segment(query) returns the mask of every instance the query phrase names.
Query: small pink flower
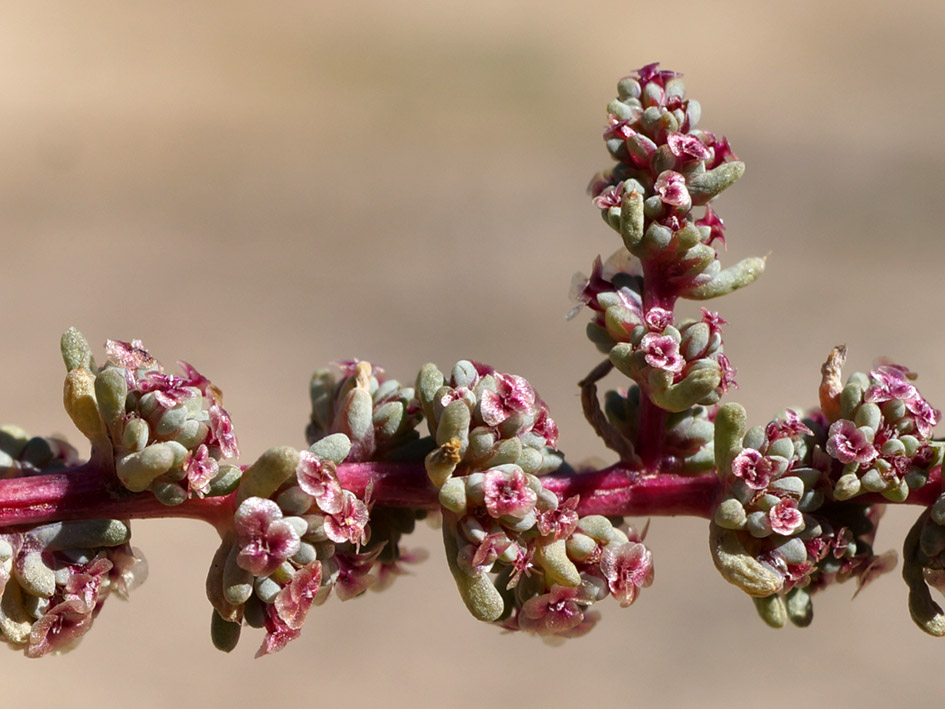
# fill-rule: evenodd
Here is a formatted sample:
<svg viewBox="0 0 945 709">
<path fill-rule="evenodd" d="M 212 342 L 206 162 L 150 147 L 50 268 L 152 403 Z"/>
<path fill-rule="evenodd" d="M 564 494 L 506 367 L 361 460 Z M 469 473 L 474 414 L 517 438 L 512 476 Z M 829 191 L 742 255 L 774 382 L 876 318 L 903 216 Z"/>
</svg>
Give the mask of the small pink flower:
<svg viewBox="0 0 945 709">
<path fill-rule="evenodd" d="M 496 372 L 493 376 L 496 383 L 497 391 L 483 390 L 481 398 L 480 409 L 483 420 L 488 426 L 497 427 L 514 414 L 532 415 L 536 414 L 538 409 L 536 393 L 529 383 L 523 377 Z"/>
<path fill-rule="evenodd" d="M 154 393 L 159 404 L 164 408 L 168 409 L 173 408 L 197 396 L 196 392 L 188 386 L 187 380 L 173 375 L 169 375 L 155 370 L 150 370 L 138 379 L 136 387 L 140 393 Z"/>
<path fill-rule="evenodd" d="M 769 458 L 762 456 L 760 452 L 751 448 L 746 448 L 737 455 L 732 463 L 732 474 L 743 480 L 748 487 L 755 490 L 764 490 L 770 482 L 775 471 L 774 463 Z"/>
<path fill-rule="evenodd" d="M 325 533 L 331 541 L 338 543 L 364 544 L 367 540 L 367 533 L 366 528 L 369 521 L 369 511 L 367 505 L 356 497 L 353 492 L 344 489 L 341 509 L 337 512 L 326 516 L 324 520 Z"/>
<path fill-rule="evenodd" d="M 333 588 L 339 599 L 343 601 L 352 599 L 362 594 L 376 583 L 377 577 L 373 572 L 381 547 L 371 552 L 363 554 L 336 554 L 332 559 L 338 570 L 334 577 Z"/>
<path fill-rule="evenodd" d="M 209 453 L 209 449 L 205 444 L 201 444 L 190 456 L 185 465 L 186 477 L 189 490 L 199 497 L 203 497 L 209 490 L 209 484 L 219 472 L 219 464 Z"/>
<path fill-rule="evenodd" d="M 706 226 L 710 228 L 709 236 L 705 243 L 710 246 L 714 240 L 719 240 L 725 246 L 724 224 L 723 220 L 715 213 L 711 206 L 706 206 L 705 213 L 703 217 L 695 221 L 696 226 Z"/>
<path fill-rule="evenodd" d="M 606 580 L 612 595 L 625 607 L 633 603 L 640 588 L 647 587 L 651 584 L 654 576 L 652 554 L 642 543 L 630 542 L 618 545 L 610 544 L 604 548 L 600 561 L 601 572 Z"/>
<path fill-rule="evenodd" d="M 282 620 L 275 606 L 266 604 L 265 609 L 266 614 L 265 625 L 267 633 L 261 646 L 255 656 L 257 658 L 280 651 L 290 642 L 300 636 L 300 630 L 291 628 Z"/>
<path fill-rule="evenodd" d="M 488 512 L 493 518 L 499 518 L 503 516 L 522 518 L 532 511 L 537 501 L 537 494 L 528 485 L 527 478 L 520 469 L 516 468 L 509 473 L 496 468 L 485 473 L 484 487 L 485 493 L 485 505 Z"/>
<path fill-rule="evenodd" d="M 313 497 L 318 507 L 326 514 L 336 514 L 342 511 L 344 503 L 343 492 L 332 461 L 323 461 L 311 452 L 302 450 L 300 454 L 300 460 L 296 470 L 298 482 L 302 490 Z"/>
<path fill-rule="evenodd" d="M 897 365 L 883 365 L 870 372 L 871 385 L 864 395 L 864 401 L 871 403 L 880 403 L 896 399 L 907 401 L 911 400 L 919 396 L 915 386 L 910 383 L 906 374 L 908 370 Z"/>
<path fill-rule="evenodd" d="M 728 358 L 725 354 L 719 353 L 716 358 L 720 369 L 720 381 L 719 388 L 722 393 L 726 393 L 729 388 L 739 388 L 735 378 L 737 371 L 731 364 Z"/>
<path fill-rule="evenodd" d="M 655 80 L 660 86 L 665 86 L 665 81 L 671 78 L 684 76 L 683 74 L 669 70 L 659 70 L 659 62 L 653 62 L 635 71 L 639 79 L 643 83 L 648 83 Z"/>
<path fill-rule="evenodd" d="M 711 333 L 720 333 L 723 325 L 728 324 L 728 322 L 717 313 L 706 308 L 700 308 L 700 312 L 702 313 L 702 322 L 708 324 Z"/>
<path fill-rule="evenodd" d="M 239 457 L 238 443 L 229 414 L 219 403 L 215 402 L 209 408 L 209 420 L 210 436 L 207 442 L 210 445 L 215 445 L 220 448 L 223 459 L 234 459 Z"/>
<path fill-rule="evenodd" d="M 877 457 L 878 453 L 871 442 L 863 431 L 857 428 L 853 421 L 842 419 L 833 423 L 829 429 L 826 450 L 831 457 L 846 465 L 854 462 L 864 465 L 869 463 Z"/>
<path fill-rule="evenodd" d="M 530 598 L 523 604 L 518 617 L 520 628 L 541 635 L 555 635 L 565 633 L 579 626 L 584 619 L 583 606 L 588 604 L 580 592 L 580 588 L 553 585 L 549 593 Z"/>
<path fill-rule="evenodd" d="M 783 498 L 769 510 L 769 518 L 772 531 L 778 534 L 788 536 L 792 534 L 803 525 L 803 516 L 797 507 L 797 502 L 791 498 Z"/>
<path fill-rule="evenodd" d="M 787 409 L 783 419 L 776 419 L 770 422 L 766 427 L 766 438 L 768 442 L 772 442 L 777 439 L 787 437 L 791 438 L 802 435 L 812 435 L 811 429 L 802 421 L 797 413 L 791 409 Z"/>
<path fill-rule="evenodd" d="M 184 372 L 186 376 L 186 385 L 192 387 L 196 388 L 200 391 L 202 395 L 206 396 L 211 385 L 210 380 L 199 372 L 195 367 L 184 361 L 178 361 L 177 364 Z"/>
<path fill-rule="evenodd" d="M 711 142 L 707 145 L 712 151 L 713 155 L 711 159 L 707 161 L 705 166 L 707 170 L 713 169 L 721 164 L 730 160 L 737 160 L 737 156 L 732 152 L 730 144 L 725 137 L 718 138 L 709 131 L 703 131 L 703 135 Z"/>
<path fill-rule="evenodd" d="M 102 584 L 107 578 L 113 566 L 112 562 L 102 553 L 90 562 L 72 573 L 64 586 L 63 593 L 64 600 L 80 600 L 90 611 L 95 609 L 98 602 Z"/>
<path fill-rule="evenodd" d="M 320 588 L 322 576 L 322 569 L 320 561 L 315 561 L 295 571 L 289 583 L 275 596 L 274 605 L 279 617 L 288 627 L 294 630 L 300 630 Z"/>
<path fill-rule="evenodd" d="M 661 332 L 668 326 L 673 324 L 673 312 L 657 306 L 654 306 L 648 310 L 644 316 L 644 321 L 649 328 L 656 332 Z"/>
<path fill-rule="evenodd" d="M 594 205 L 601 209 L 607 209 L 621 206 L 624 194 L 624 183 L 622 182 L 615 186 L 608 186 L 597 196 L 593 200 Z"/>
<path fill-rule="evenodd" d="M 545 439 L 547 445 L 556 450 L 556 448 L 559 432 L 556 424 L 549 414 L 547 406 L 539 398 L 539 410 L 538 415 L 532 427 L 532 431 Z"/>
<path fill-rule="evenodd" d="M 92 622 L 92 610 L 83 601 L 75 598 L 57 604 L 45 612 L 40 619 L 33 623 L 30 634 L 28 646 L 24 652 L 28 657 L 35 658 L 54 652 L 67 649 L 87 632 Z"/>
<path fill-rule="evenodd" d="M 241 503 L 234 516 L 238 544 L 240 548 L 237 558 L 237 564 L 257 577 L 267 576 L 272 573 L 286 560 L 297 553 L 300 548 L 300 537 L 292 525 L 282 519 L 282 512 L 276 503 L 267 499 L 256 497 L 250 497 Z"/>
<path fill-rule="evenodd" d="M 711 155 L 707 147 L 698 137 L 678 132 L 672 132 L 667 135 L 667 142 L 673 155 L 680 157 L 685 156 L 685 158 L 703 160 L 708 159 Z"/>
<path fill-rule="evenodd" d="M 516 587 L 523 576 L 529 577 L 533 568 L 534 546 L 534 541 L 524 548 L 519 547 L 519 553 L 512 565 L 512 572 L 506 588 L 511 589 Z"/>
<path fill-rule="evenodd" d="M 576 510 L 580 495 L 574 495 L 558 505 L 556 509 L 545 511 L 538 516 L 537 525 L 539 532 L 543 537 L 551 536 L 553 541 L 568 538 L 576 528 L 579 520 Z"/>
<path fill-rule="evenodd" d="M 670 336 L 650 332 L 643 336 L 639 346 L 644 353 L 644 359 L 649 366 L 674 373 L 678 373 L 682 371 L 685 365 L 685 359 L 679 354 L 679 343 Z"/>
<path fill-rule="evenodd" d="M 107 360 L 113 364 L 132 371 L 138 369 L 161 368 L 159 364 L 148 351 L 144 349 L 143 343 L 139 340 L 134 340 L 130 343 L 118 340 L 106 340 L 105 348 Z"/>
<path fill-rule="evenodd" d="M 461 551 L 457 560 L 461 567 L 470 572 L 490 571 L 495 561 L 513 544 L 504 533 L 493 533 L 485 536 L 480 542 L 466 545 Z"/>
<path fill-rule="evenodd" d="M 676 207 L 684 207 L 688 208 L 691 204 L 691 198 L 687 188 L 685 177 L 680 173 L 670 170 L 666 170 L 660 174 L 654 184 L 654 189 L 660 196 L 663 203 Z"/>
<path fill-rule="evenodd" d="M 928 438 L 931 434 L 932 428 L 938 424 L 941 418 L 941 412 L 932 408 L 924 398 L 917 394 L 916 398 L 906 401 L 906 407 L 909 412 L 913 414 L 913 419 L 917 431 L 921 437 Z"/>
<path fill-rule="evenodd" d="M 614 138 L 625 140 L 636 133 L 630 126 L 630 121 L 627 119 L 619 119 L 613 115 L 608 115 L 609 124 L 604 133 L 604 138 L 607 140 Z"/>
</svg>

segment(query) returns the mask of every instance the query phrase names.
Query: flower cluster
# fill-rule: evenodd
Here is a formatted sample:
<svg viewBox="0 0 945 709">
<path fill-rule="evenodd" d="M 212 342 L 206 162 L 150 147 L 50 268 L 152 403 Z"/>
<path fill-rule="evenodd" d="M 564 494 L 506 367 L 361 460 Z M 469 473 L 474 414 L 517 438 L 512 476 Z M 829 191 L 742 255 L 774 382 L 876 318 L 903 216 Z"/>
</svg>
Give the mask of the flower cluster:
<svg viewBox="0 0 945 709">
<path fill-rule="evenodd" d="M 77 330 L 69 330 L 63 335 L 62 350 L 68 371 L 65 388 L 65 406 L 76 425 L 93 443 L 92 459 L 113 461 L 115 473 L 123 486 L 134 493 L 149 490 L 165 505 L 177 505 L 191 497 L 217 496 L 231 492 L 239 482 L 240 471 L 237 466 L 220 462 L 239 457 L 238 444 L 229 415 L 222 406 L 220 390 L 188 363 L 179 361 L 183 376 L 168 374 L 157 360 L 136 340 L 130 343 L 116 340 L 106 342 L 106 365 L 100 369 L 95 368 L 87 342 Z"/>
<path fill-rule="evenodd" d="M 611 594 L 625 607 L 633 603 L 641 588 L 651 585 L 653 574 L 652 556 L 633 529 L 621 530 L 605 517 L 596 515 L 579 518 L 576 512 L 577 496 L 560 503 L 555 495 L 542 487 L 540 478 L 522 471 L 518 465 L 507 464 L 449 479 L 439 490 L 444 519 L 443 530 L 448 562 L 466 606 L 475 618 L 513 630 L 523 630 L 549 638 L 573 637 L 587 632 L 595 623 L 598 615 L 585 609 Z"/>
<path fill-rule="evenodd" d="M 234 517 L 233 530 L 225 534 L 211 567 L 207 583 L 208 597 L 215 610 L 211 630 L 213 641 L 221 650 L 230 651 L 238 641 L 242 622 L 268 631 L 258 655 L 276 652 L 298 636 L 311 607 L 325 601 L 333 589 L 342 601 L 358 596 L 370 588 L 382 589 L 399 570 L 396 562 L 405 560 L 397 544 L 401 533 L 412 529 L 413 515 L 387 514 L 374 534 L 369 490 L 362 498 L 341 485 L 336 470 L 352 451 L 352 444 L 344 433 L 330 433 L 302 452 L 288 447 L 270 449 L 244 472 L 237 494 L 238 505 Z"/>
<path fill-rule="evenodd" d="M 891 501 L 904 501 L 910 492 L 925 485 L 932 469 L 941 465 L 944 449 L 942 444 L 931 440 L 932 428 L 941 420 L 941 413 L 929 405 L 912 383 L 915 375 L 899 365 L 884 364 L 866 374 L 858 372 L 850 376 L 845 386 L 826 400 L 825 411 L 832 412 L 825 448 L 835 467 L 833 495 L 836 500 L 844 500 L 866 492 L 880 493 Z"/>
<path fill-rule="evenodd" d="M 139 552 L 128 545 L 130 533 L 127 523 L 117 520 L 100 519 L 42 525 L 23 533 L 2 533 L 0 539 L 0 631 L 4 640 L 13 648 L 22 649 L 29 658 L 71 649 L 90 628 L 108 596 L 114 591 L 123 598 L 146 577 L 147 568 Z"/>
<path fill-rule="evenodd" d="M 874 505 L 839 505 L 830 502 L 824 488 L 828 463 L 822 450 L 826 422 L 820 413 L 802 421 L 796 412 L 789 410 L 763 428 L 756 427 L 744 432 L 744 412 L 737 404 L 721 408 L 716 419 L 718 448 L 726 455 L 718 464 L 724 492 L 711 524 L 711 548 L 716 566 L 724 578 L 755 598 L 758 611 L 766 622 L 780 628 L 788 619 L 799 626 L 809 624 L 812 614 L 810 594 L 832 582 L 856 578 L 859 587 L 892 566 L 895 555 L 874 556 L 871 546 L 882 507 Z"/>
<path fill-rule="evenodd" d="M 437 447 L 425 458 L 426 469 L 432 481 L 439 487 L 453 474 L 460 475 L 504 464 L 515 464 L 527 473 L 539 475 L 559 467 L 563 459 L 555 451 L 558 434 L 556 423 L 549 417 L 547 407 L 529 383 L 520 376 L 501 373 L 486 365 L 462 359 L 453 368 L 448 381 L 434 364 L 425 365 L 418 374 L 417 391 L 423 413 Z"/>
<path fill-rule="evenodd" d="M 651 64 L 618 82 L 618 96 L 607 107 L 609 125 L 603 134 L 608 150 L 618 165 L 592 179 L 589 190 L 607 223 L 619 232 L 629 253 L 645 262 L 647 275 L 661 281 L 655 291 L 664 308 L 677 296 L 699 299 L 716 297 L 752 282 L 763 270 L 763 261 L 753 257 L 722 271 L 713 242 L 724 242 L 723 223 L 707 203 L 742 176 L 745 165 L 736 159 L 726 140 L 697 127 L 702 112 L 697 100 L 687 99 L 680 75 Z M 705 207 L 704 214 L 698 218 L 691 214 L 694 207 Z"/>
<path fill-rule="evenodd" d="M 312 415 L 307 431 L 307 438 L 310 445 L 332 432 L 345 433 L 351 444 L 348 462 L 373 460 L 412 458 L 417 449 L 419 438 L 416 427 L 422 417 L 412 387 L 401 386 L 397 380 L 386 378 L 382 369 L 367 362 L 348 361 L 337 363 L 336 369 L 319 369 L 312 377 L 310 388 Z"/>
</svg>

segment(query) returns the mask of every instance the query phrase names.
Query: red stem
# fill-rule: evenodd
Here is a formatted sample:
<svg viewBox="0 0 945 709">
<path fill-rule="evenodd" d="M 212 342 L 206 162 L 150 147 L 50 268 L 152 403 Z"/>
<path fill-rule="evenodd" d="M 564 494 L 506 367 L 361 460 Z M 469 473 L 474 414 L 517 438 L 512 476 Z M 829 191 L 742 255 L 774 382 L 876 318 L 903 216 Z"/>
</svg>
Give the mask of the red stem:
<svg viewBox="0 0 945 709">
<path fill-rule="evenodd" d="M 87 464 L 70 472 L 0 480 L 0 529 L 66 520 L 105 518 L 123 519 L 177 517 L 201 519 L 224 531 L 230 525 L 236 504 L 236 494 L 219 497 L 189 500 L 178 506 L 168 507 L 159 502 L 149 493 L 131 493 L 107 483 L 99 470 Z M 722 490 L 715 472 L 684 476 L 641 472 L 619 463 L 603 470 L 547 475 L 541 478 L 543 485 L 563 500 L 580 495 L 578 515 L 600 514 L 610 516 L 667 516 L 686 515 L 710 519 Z M 362 498 L 371 485 L 371 501 L 380 506 L 434 509 L 438 507 L 436 490 L 429 481 L 421 463 L 349 463 L 338 466 L 338 475 L 343 486 Z M 911 493 L 905 504 L 931 505 L 943 491 L 940 470 L 934 469 L 925 487 Z M 863 495 L 852 500 L 856 504 L 889 503 L 879 495 Z"/>
</svg>

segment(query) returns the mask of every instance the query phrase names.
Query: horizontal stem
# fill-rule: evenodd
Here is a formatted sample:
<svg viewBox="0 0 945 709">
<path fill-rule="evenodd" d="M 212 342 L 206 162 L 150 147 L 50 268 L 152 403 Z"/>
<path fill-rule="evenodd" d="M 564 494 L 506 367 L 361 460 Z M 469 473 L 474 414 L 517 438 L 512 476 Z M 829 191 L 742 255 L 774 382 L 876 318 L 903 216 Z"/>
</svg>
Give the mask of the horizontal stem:
<svg viewBox="0 0 945 709">
<path fill-rule="evenodd" d="M 228 525 L 236 506 L 236 494 L 202 499 L 192 499 L 173 507 L 164 506 L 149 493 L 131 493 L 119 487 L 94 466 L 87 464 L 69 472 L 0 480 L 0 529 L 66 520 L 105 518 L 125 519 L 175 517 L 202 519 L 222 530 Z M 710 519 L 722 490 L 716 474 L 680 475 L 641 472 L 619 463 L 603 470 L 543 475 L 542 484 L 563 500 L 579 494 L 578 515 L 594 514 L 613 516 L 667 516 L 686 515 Z M 369 492 L 372 503 L 380 506 L 437 509 L 437 492 L 420 463 L 349 463 L 340 465 L 337 470 L 342 485 L 362 498 Z M 934 469 L 926 486 L 911 493 L 905 503 L 929 506 L 943 491 L 940 470 Z M 859 504 L 888 503 L 882 496 L 871 494 L 857 497 L 852 502 Z"/>
</svg>

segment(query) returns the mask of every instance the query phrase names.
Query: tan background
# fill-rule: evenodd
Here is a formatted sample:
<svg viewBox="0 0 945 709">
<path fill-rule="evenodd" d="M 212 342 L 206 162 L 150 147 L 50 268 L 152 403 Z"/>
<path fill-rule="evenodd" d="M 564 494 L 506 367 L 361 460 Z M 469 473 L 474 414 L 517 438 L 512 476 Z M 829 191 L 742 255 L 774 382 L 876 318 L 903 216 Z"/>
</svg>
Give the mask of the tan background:
<svg viewBox="0 0 945 709">
<path fill-rule="evenodd" d="M 626 2 L 347 2 L 122 2 L 0 4 L 0 212 L 3 417 L 37 433 L 63 431 L 79 443 L 60 407 L 59 332 L 74 323 L 98 346 L 106 337 L 141 338 L 164 363 L 186 358 L 223 387 L 247 460 L 273 444 L 303 444 L 309 373 L 329 360 L 359 355 L 408 380 L 422 363 L 472 357 L 527 376 L 548 401 L 572 460 L 604 453 L 580 420 L 575 383 L 598 359 L 578 322 L 564 322 L 570 276 L 617 245 L 583 192 L 590 175 L 609 163 L 599 137 L 617 77 L 654 59 L 685 73 L 691 95 L 703 102 L 703 126 L 728 136 L 749 173 L 719 204 L 729 232 L 728 263 L 749 254 L 772 254 L 763 281 L 717 306 L 731 323 L 725 349 L 739 371 L 737 398 L 760 424 L 782 405 L 814 403 L 820 362 L 833 344 L 847 342 L 855 368 L 887 354 L 922 372 L 921 386 L 933 403 L 945 408 L 941 290 L 945 88 L 945 6 L 940 2 Z M 631 610 L 603 603 L 604 621 L 590 636 L 559 648 L 478 625 L 464 613 L 437 548 L 428 561 L 385 593 L 313 611 L 302 638 L 275 657 L 251 660 L 262 634 L 249 632 L 230 657 L 211 648 L 202 580 L 215 544 L 211 529 L 194 522 L 141 522 L 134 535 L 151 562 L 151 579 L 125 604 L 112 600 L 76 653 L 35 663 L 9 652 L 0 662 L 5 703 L 36 706 L 68 696 L 69 706 L 265 706 L 285 701 L 351 706 L 688 706 L 921 705 L 940 693 L 945 642 L 926 637 L 908 621 L 903 583 L 891 573 L 850 603 L 851 586 L 816 597 L 813 627 L 773 632 L 756 619 L 749 600 L 718 578 L 708 558 L 704 521 L 655 519 L 649 532 L 658 578 Z M 916 510 L 890 511 L 878 547 L 898 547 Z M 425 529 L 419 542 L 435 546 L 435 535 Z"/>
</svg>

